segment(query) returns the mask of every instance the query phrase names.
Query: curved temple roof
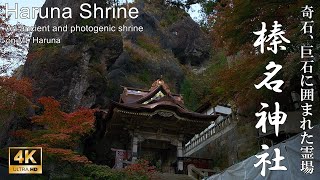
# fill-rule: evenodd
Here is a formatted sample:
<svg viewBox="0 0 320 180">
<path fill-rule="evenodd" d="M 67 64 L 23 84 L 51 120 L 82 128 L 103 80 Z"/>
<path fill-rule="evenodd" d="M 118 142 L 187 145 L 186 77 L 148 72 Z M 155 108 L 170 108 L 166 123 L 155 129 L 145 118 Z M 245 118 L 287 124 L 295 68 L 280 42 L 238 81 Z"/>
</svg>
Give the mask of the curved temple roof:
<svg viewBox="0 0 320 180">
<path fill-rule="evenodd" d="M 208 126 L 213 121 L 217 119 L 218 115 L 206 115 L 195 112 L 190 111 L 184 106 L 183 97 L 180 95 L 171 93 L 169 86 L 161 79 L 159 79 L 154 82 L 149 90 L 138 89 L 136 88 L 124 87 L 123 93 L 121 94 L 119 102 L 113 102 L 109 112 L 109 117 L 111 121 L 117 124 L 127 124 L 133 122 L 129 119 L 139 119 L 139 126 L 143 126 L 148 124 L 151 117 L 153 122 L 159 122 L 158 126 L 165 126 L 174 123 L 177 127 L 178 132 L 180 128 L 185 130 L 183 131 L 191 134 L 200 132 Z M 120 117 L 126 117 L 124 118 L 118 118 Z"/>
</svg>

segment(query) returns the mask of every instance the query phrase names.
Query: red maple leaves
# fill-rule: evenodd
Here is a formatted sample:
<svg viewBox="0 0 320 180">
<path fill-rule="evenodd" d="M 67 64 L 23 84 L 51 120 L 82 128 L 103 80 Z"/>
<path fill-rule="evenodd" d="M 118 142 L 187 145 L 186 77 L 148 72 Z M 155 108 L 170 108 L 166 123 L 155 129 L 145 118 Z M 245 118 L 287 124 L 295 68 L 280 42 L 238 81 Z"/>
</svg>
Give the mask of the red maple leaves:
<svg viewBox="0 0 320 180">
<path fill-rule="evenodd" d="M 43 105 L 45 110 L 42 115 L 32 117 L 32 122 L 42 125 L 46 128 L 50 129 L 58 134 L 75 135 L 83 135 L 88 133 L 92 130 L 94 126 L 95 118 L 94 114 L 95 110 L 86 108 L 81 108 L 74 112 L 70 113 L 66 113 L 60 110 L 60 103 L 52 98 L 48 97 L 43 97 L 38 100 L 39 103 Z"/>
<path fill-rule="evenodd" d="M 32 117 L 32 122 L 38 125 L 43 126 L 44 130 L 40 130 L 45 133 L 39 138 L 36 138 L 32 140 L 35 143 L 41 144 L 44 148 L 46 152 L 55 155 L 61 159 L 59 160 L 63 160 L 75 163 L 89 163 L 90 161 L 84 156 L 78 154 L 73 150 L 78 147 L 81 137 L 89 133 L 93 130 L 94 126 L 95 118 L 94 114 L 95 110 L 86 108 L 81 108 L 74 112 L 70 113 L 66 113 L 60 110 L 60 103 L 52 98 L 50 97 L 41 97 L 38 101 L 44 108 L 44 112 L 40 115 Z"/>
<path fill-rule="evenodd" d="M 0 77 L 0 86 L 5 88 L 11 91 L 14 91 L 22 95 L 23 95 L 29 99 L 32 97 L 32 85 L 31 81 L 27 78 L 18 79 L 14 77 Z"/>
<path fill-rule="evenodd" d="M 16 138 L 23 139 L 31 143 L 35 146 L 43 147 L 45 153 L 51 154 L 58 160 L 67 161 L 73 163 L 90 163 L 90 161 L 84 156 L 80 154 L 75 151 L 79 146 L 82 137 L 89 134 L 94 128 L 95 117 L 94 114 L 95 110 L 86 108 L 80 108 L 80 109 L 70 113 L 63 112 L 60 108 L 60 103 L 56 100 L 50 97 L 41 97 L 38 101 L 43 107 L 44 111 L 40 115 L 32 116 L 31 121 L 35 127 L 39 127 L 34 130 L 22 129 L 13 132 L 10 134 Z"/>
<path fill-rule="evenodd" d="M 147 160 L 140 159 L 137 163 L 133 164 L 132 164 L 128 166 L 124 169 L 126 173 L 128 173 L 130 175 L 138 175 L 147 177 L 148 179 L 152 179 L 153 176 L 156 171 L 154 166 L 150 166 L 148 161 Z"/>
</svg>

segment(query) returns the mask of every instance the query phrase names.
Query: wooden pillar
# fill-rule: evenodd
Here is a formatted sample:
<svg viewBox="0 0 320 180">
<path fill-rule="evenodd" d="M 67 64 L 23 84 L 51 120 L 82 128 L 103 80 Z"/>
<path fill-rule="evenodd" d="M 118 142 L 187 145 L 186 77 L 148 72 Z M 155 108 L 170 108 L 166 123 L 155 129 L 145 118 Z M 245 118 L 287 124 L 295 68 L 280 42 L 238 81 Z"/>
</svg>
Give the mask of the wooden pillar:
<svg viewBox="0 0 320 180">
<path fill-rule="evenodd" d="M 132 161 L 133 163 L 137 160 L 138 156 L 138 137 L 137 136 L 133 136 L 132 145 Z"/>
<path fill-rule="evenodd" d="M 178 159 L 183 157 L 183 154 L 182 143 L 183 142 L 179 141 L 177 147 L 177 157 Z M 183 162 L 182 160 L 178 160 L 177 165 L 178 171 L 183 171 Z"/>
</svg>

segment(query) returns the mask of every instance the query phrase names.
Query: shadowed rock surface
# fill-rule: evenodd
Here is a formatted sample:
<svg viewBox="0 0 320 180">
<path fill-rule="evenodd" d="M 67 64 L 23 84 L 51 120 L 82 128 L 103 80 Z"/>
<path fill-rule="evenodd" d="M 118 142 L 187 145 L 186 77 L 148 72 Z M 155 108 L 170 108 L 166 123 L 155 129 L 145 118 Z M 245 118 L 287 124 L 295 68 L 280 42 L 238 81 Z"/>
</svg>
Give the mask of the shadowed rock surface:
<svg viewBox="0 0 320 180">
<path fill-rule="evenodd" d="M 56 6 L 62 8 L 67 6 L 72 7 L 74 17 L 70 19 L 39 19 L 35 22 L 37 26 L 47 25 L 54 26 L 58 25 L 62 26 L 83 25 L 119 26 L 123 25 L 144 26 L 144 32 L 105 32 L 96 34 L 92 33 L 74 33 L 64 32 L 52 33 L 42 32 L 33 34 L 34 37 L 47 38 L 61 38 L 61 44 L 31 44 L 27 62 L 24 67 L 23 76 L 33 79 L 35 90 L 35 99 L 44 96 L 51 96 L 61 101 L 65 110 L 71 111 L 79 107 L 99 107 L 106 108 L 111 100 L 117 100 L 121 90 L 121 85 L 145 88 L 156 79 L 163 75 L 171 87 L 178 94 L 188 66 L 199 66 L 209 58 L 211 46 L 206 35 L 184 10 L 155 3 L 145 3 L 141 2 L 135 6 L 139 8 L 140 14 L 138 18 L 133 20 L 129 19 L 91 19 L 85 20 L 75 16 L 79 11 L 80 4 L 88 1 L 83 0 L 75 2 L 70 0 L 64 1 L 46 0 L 44 7 Z M 95 0 L 88 3 L 97 3 L 103 7 L 102 1 Z"/>
</svg>

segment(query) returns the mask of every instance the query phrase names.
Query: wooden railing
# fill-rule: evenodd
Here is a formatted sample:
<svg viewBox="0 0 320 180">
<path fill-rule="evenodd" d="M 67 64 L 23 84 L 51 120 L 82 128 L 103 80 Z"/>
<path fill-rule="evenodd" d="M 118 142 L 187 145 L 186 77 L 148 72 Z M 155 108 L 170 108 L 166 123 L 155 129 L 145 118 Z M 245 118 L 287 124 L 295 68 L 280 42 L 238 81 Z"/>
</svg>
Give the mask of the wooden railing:
<svg viewBox="0 0 320 180">
<path fill-rule="evenodd" d="M 188 168 L 188 176 L 195 180 L 202 180 L 204 178 L 209 177 L 209 173 L 211 175 L 217 173 L 219 173 L 215 171 L 210 169 L 203 169 L 195 167 L 193 164 L 189 164 L 187 168 Z"/>
<path fill-rule="evenodd" d="M 218 123 L 213 126 L 206 129 L 199 134 L 195 135 L 184 147 L 184 154 L 185 154 L 201 144 L 214 135 L 232 123 L 232 118 L 230 114 L 229 116 L 227 116 Z"/>
</svg>

